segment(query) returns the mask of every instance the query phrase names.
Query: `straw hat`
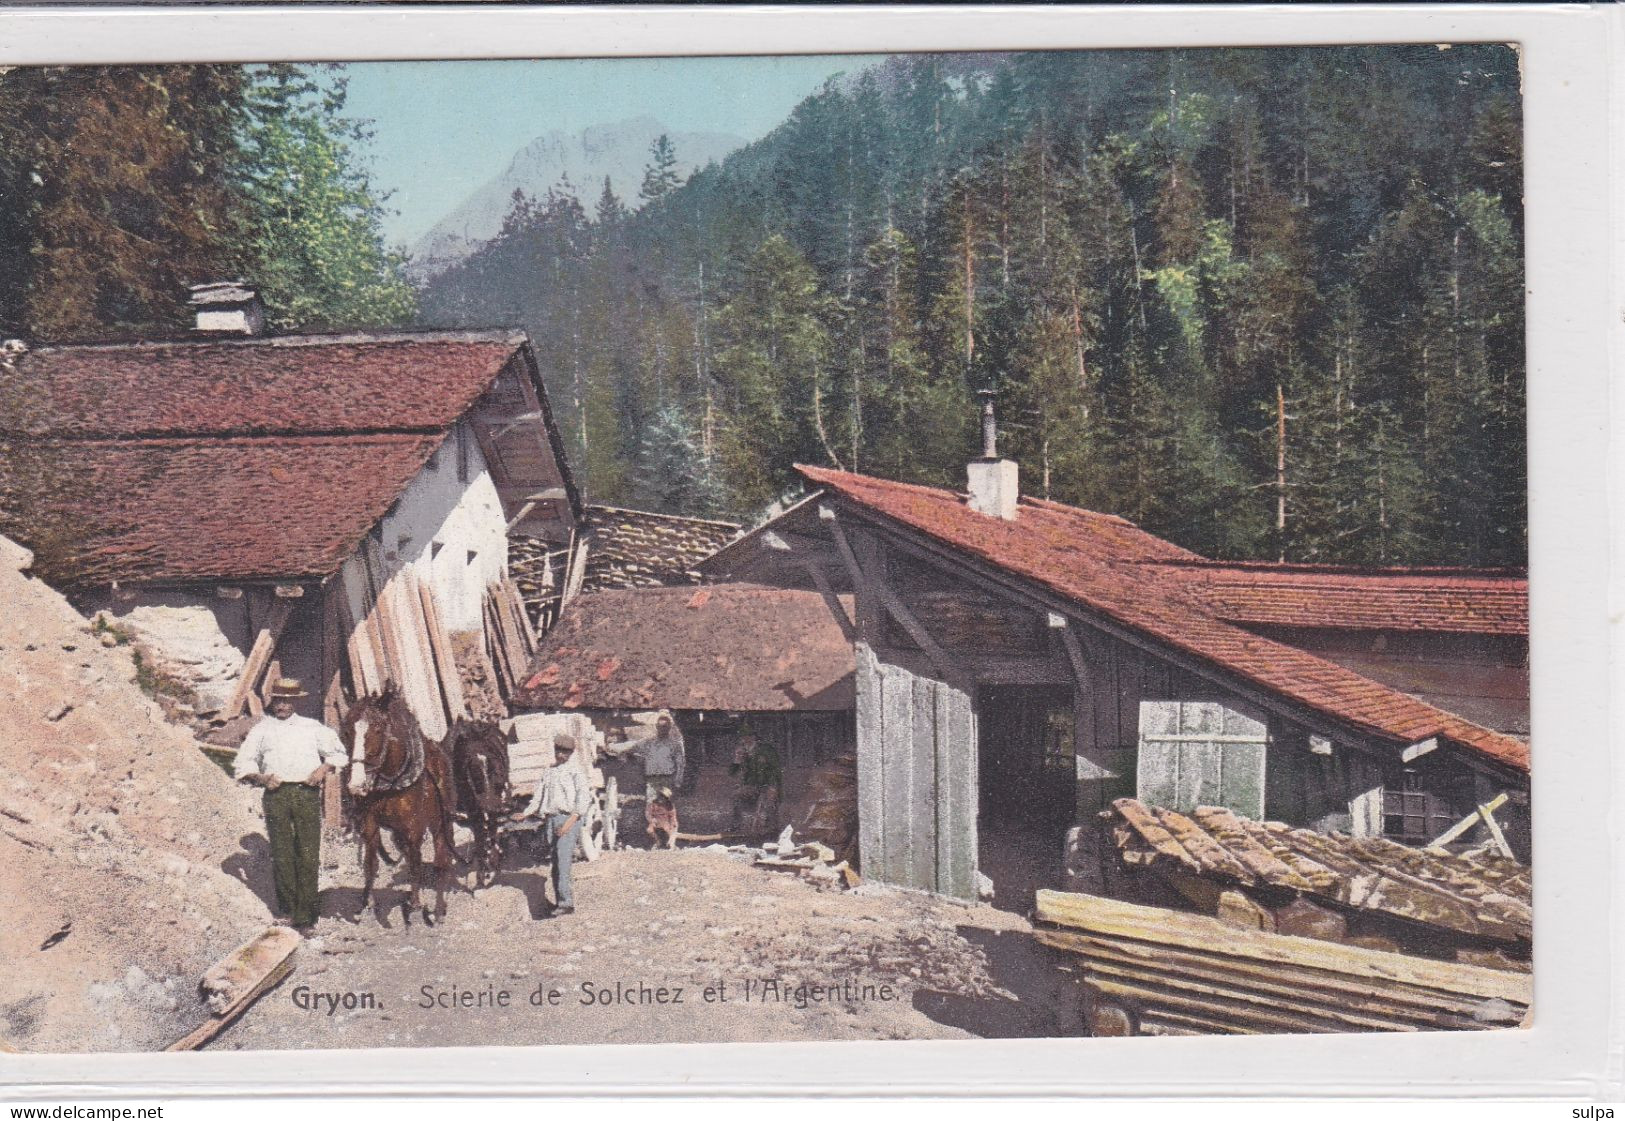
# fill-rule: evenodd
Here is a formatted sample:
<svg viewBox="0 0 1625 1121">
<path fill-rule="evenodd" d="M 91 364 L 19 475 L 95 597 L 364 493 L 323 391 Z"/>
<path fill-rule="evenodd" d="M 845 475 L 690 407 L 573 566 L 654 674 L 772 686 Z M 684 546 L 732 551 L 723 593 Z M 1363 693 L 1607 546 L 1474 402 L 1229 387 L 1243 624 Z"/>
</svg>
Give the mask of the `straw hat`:
<svg viewBox="0 0 1625 1121">
<path fill-rule="evenodd" d="M 308 692 L 304 691 L 299 680 L 288 678 L 281 678 L 272 684 L 268 698 L 271 703 L 280 700 L 291 700 L 308 697 Z"/>
</svg>

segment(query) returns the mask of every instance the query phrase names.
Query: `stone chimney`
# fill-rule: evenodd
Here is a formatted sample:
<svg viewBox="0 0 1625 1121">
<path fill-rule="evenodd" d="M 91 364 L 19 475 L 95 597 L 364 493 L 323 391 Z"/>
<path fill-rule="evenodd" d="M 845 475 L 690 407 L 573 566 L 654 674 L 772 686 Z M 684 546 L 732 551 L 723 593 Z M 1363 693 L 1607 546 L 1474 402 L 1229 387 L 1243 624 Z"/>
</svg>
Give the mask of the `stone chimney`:
<svg viewBox="0 0 1625 1121">
<path fill-rule="evenodd" d="M 982 456 L 968 463 L 968 503 L 971 509 L 985 515 L 1010 520 L 1016 519 L 1019 495 L 1018 466 L 1014 461 L 1000 458 L 997 451 L 997 426 L 994 405 L 996 394 L 991 390 L 980 390 L 977 395 L 982 398 Z"/>
<path fill-rule="evenodd" d="M 240 280 L 207 283 L 191 286 L 189 302 L 195 313 L 194 332 L 217 335 L 260 336 L 265 328 L 263 306 L 256 291 Z"/>
</svg>

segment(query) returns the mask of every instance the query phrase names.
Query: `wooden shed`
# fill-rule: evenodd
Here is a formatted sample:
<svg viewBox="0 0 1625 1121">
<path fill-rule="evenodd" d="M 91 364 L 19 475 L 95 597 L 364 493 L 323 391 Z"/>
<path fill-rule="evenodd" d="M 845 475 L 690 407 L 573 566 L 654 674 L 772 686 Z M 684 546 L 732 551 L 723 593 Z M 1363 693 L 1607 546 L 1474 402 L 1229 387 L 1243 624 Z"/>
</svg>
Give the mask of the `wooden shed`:
<svg viewBox="0 0 1625 1121">
<path fill-rule="evenodd" d="M 713 579 L 773 583 L 817 592 L 855 639 L 862 858 L 866 877 L 963 896 L 975 894 L 977 867 L 1035 852 L 1059 855 L 1064 832 L 1128 795 L 1177 810 L 1220 805 L 1246 817 L 1418 842 L 1501 792 L 1509 795 L 1506 833 L 1526 845 L 1528 744 L 1503 728 L 1526 727 L 1527 701 L 1505 685 L 1522 672 L 1527 588 L 1516 574 L 1256 566 L 1261 578 L 1239 589 L 1253 566 L 1219 566 L 1110 515 L 1016 495 L 1016 465 L 990 456 L 971 463 L 968 495 L 815 467 L 799 467 L 814 493 L 707 559 L 702 568 Z M 1448 696 L 1382 680 L 1415 666 L 1375 664 L 1339 647 L 1440 635 L 1471 650 L 1475 665 L 1495 667 L 1501 714 L 1487 724 L 1447 709 Z M 1356 584 L 1341 613 L 1336 599 L 1303 589 L 1316 582 Z M 1337 638 L 1318 646 L 1293 634 Z M 1428 653 L 1448 664 L 1448 646 Z"/>
</svg>

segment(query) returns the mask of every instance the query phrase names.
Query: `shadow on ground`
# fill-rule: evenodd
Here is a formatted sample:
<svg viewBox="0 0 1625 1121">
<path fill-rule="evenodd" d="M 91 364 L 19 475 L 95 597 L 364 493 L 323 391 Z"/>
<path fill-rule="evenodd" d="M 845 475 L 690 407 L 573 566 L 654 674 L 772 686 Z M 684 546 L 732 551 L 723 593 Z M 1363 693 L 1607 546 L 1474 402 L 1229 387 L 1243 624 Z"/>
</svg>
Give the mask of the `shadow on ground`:
<svg viewBox="0 0 1625 1121">
<path fill-rule="evenodd" d="M 1025 930 L 990 931 L 960 925 L 957 932 L 967 941 L 981 948 L 989 964 L 989 971 L 998 990 L 983 997 L 921 990 L 913 997 L 914 1008 L 933 1020 L 984 1038 L 1042 1038 L 1086 1035 L 1081 1015 L 1080 993 L 1076 976 L 1059 956 L 1039 943 Z"/>
</svg>

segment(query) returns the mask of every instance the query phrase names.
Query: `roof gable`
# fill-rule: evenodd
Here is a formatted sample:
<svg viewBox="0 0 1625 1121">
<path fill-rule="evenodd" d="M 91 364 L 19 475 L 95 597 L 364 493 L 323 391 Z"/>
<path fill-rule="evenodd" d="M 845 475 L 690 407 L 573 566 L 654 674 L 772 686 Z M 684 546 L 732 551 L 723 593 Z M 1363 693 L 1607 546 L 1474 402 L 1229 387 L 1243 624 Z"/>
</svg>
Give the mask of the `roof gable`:
<svg viewBox="0 0 1625 1121">
<path fill-rule="evenodd" d="M 1008 521 L 976 513 L 954 492 L 809 466 L 797 467 L 810 482 L 877 514 L 1040 587 L 1297 704 L 1383 738 L 1412 744 L 1438 735 L 1496 762 L 1528 770 L 1528 745 L 1515 738 L 1478 726 L 1297 648 L 1258 636 L 1215 615 L 1181 578 L 1169 575 L 1169 563 L 1202 559 L 1119 518 L 1043 501 L 1022 498 L 1019 517 Z"/>
</svg>

